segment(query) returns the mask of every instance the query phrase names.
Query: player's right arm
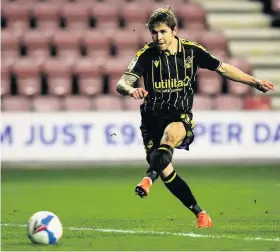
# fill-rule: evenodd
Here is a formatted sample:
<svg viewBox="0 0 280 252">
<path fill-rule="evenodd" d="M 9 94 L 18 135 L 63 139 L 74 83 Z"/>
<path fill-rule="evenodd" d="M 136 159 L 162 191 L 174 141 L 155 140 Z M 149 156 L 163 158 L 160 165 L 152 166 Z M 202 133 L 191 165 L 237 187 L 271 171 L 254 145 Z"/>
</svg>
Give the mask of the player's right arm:
<svg viewBox="0 0 280 252">
<path fill-rule="evenodd" d="M 134 88 L 134 86 L 136 82 L 138 79 L 136 76 L 124 73 L 118 82 L 116 86 L 116 89 L 119 94 L 124 95 L 129 95 L 134 98 L 137 99 L 141 99 L 145 97 L 148 93 L 144 88 Z"/>
<path fill-rule="evenodd" d="M 148 93 L 144 88 L 134 88 L 136 81 L 141 78 L 145 71 L 145 58 L 144 53 L 149 49 L 149 45 L 145 45 L 142 49 L 137 52 L 135 57 L 134 57 L 130 63 L 122 76 L 118 82 L 116 86 L 116 90 L 119 94 L 124 95 L 129 95 L 134 98 L 137 99 L 141 99 L 145 97 Z"/>
</svg>

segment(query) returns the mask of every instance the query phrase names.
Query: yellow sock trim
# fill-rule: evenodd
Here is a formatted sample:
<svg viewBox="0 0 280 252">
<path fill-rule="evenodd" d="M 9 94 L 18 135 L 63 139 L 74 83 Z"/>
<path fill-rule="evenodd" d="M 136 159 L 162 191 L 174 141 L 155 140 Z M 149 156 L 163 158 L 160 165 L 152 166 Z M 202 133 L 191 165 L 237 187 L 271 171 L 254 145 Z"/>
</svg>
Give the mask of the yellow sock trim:
<svg viewBox="0 0 280 252">
<path fill-rule="evenodd" d="M 175 173 L 177 172 L 175 172 L 171 179 L 167 180 L 169 181 L 164 181 L 164 183 L 168 183 L 172 182 L 175 178 L 177 174 Z"/>
</svg>

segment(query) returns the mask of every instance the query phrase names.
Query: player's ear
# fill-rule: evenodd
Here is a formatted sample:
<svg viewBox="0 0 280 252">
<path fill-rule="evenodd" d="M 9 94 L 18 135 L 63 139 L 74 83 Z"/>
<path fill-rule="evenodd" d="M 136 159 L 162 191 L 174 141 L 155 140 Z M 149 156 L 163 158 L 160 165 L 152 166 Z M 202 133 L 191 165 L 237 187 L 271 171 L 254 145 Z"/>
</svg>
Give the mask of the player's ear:
<svg viewBox="0 0 280 252">
<path fill-rule="evenodd" d="M 175 36 L 176 35 L 178 31 L 178 27 L 176 25 L 172 31 L 173 35 Z"/>
</svg>

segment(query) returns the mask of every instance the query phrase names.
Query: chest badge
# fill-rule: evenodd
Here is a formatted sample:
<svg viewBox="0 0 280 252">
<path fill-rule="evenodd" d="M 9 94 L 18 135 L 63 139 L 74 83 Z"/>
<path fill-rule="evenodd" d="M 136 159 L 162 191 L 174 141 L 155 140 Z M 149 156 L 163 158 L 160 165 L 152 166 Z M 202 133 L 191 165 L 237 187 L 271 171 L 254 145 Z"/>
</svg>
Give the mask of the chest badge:
<svg viewBox="0 0 280 252">
<path fill-rule="evenodd" d="M 191 68 L 193 64 L 193 62 L 194 56 L 190 57 L 189 55 L 185 61 L 185 68 Z"/>
</svg>

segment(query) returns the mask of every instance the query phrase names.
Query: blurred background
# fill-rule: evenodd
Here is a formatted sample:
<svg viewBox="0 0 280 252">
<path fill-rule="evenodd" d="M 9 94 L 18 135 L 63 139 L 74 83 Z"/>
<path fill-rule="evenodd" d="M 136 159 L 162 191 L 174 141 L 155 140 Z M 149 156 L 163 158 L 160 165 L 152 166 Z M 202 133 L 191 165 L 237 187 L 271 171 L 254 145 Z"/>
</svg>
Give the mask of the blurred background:
<svg viewBox="0 0 280 252">
<path fill-rule="evenodd" d="M 276 91 L 263 94 L 247 86 L 224 79 L 215 72 L 199 69 L 194 87 L 196 94 L 194 102 L 194 110 L 203 122 L 209 117 L 223 120 L 236 118 L 237 124 L 233 132 L 229 121 L 226 127 L 227 144 L 231 144 L 230 137 L 235 134 L 235 141 L 240 144 L 245 133 L 243 129 L 244 118 L 251 118 L 252 127 L 247 130 L 252 133 L 253 146 L 257 140 L 265 141 L 272 140 L 279 146 L 278 135 L 280 99 L 280 0 L 174 0 L 170 1 L 140 0 L 7 0 L 1 0 L 1 106 L 4 122 L 1 138 L 4 158 L 7 150 L 17 144 L 16 140 L 27 134 L 23 132 L 24 125 L 32 131 L 33 120 L 48 123 L 63 120 L 64 126 L 60 129 L 52 125 L 51 135 L 57 139 L 68 139 L 70 143 L 77 141 L 78 136 L 69 125 L 68 118 L 82 118 L 89 119 L 96 118 L 97 126 L 106 127 L 99 131 L 108 138 L 99 141 L 99 136 L 93 136 L 99 145 L 106 143 L 118 146 L 118 141 L 107 137 L 119 131 L 122 136 L 121 144 L 127 145 L 140 144 L 138 111 L 141 101 L 135 101 L 117 94 L 115 90 L 116 83 L 138 49 L 142 48 L 145 42 L 151 41 L 150 35 L 145 25 L 149 16 L 156 8 L 170 6 L 179 20 L 179 36 L 201 44 L 217 57 L 260 79 L 267 79 L 276 85 Z M 216 135 L 216 127 L 198 124 L 199 136 L 208 131 L 210 143 Z M 132 119 L 120 127 L 110 126 L 115 115 L 117 121 L 123 118 Z M 253 118 L 263 118 L 262 123 L 277 120 L 272 126 L 257 125 Z M 91 125 L 81 124 L 82 136 L 90 135 Z M 17 153 L 22 153 L 22 145 L 18 144 Z M 44 124 L 38 134 L 44 135 Z M 143 85 L 142 78 L 137 85 Z M 21 128 L 17 131 L 16 127 L 21 124 Z M 81 147 L 74 145 L 73 150 Z M 15 152 L 9 151 L 11 157 Z"/>
<path fill-rule="evenodd" d="M 179 19 L 180 36 L 186 39 L 199 42 L 219 58 L 261 79 L 268 79 L 276 85 L 280 84 L 280 0 L 268 0 L 258 1 L 242 0 L 238 1 L 228 0 L 189 1 L 179 0 L 168 1 L 108 0 L 1 0 L 1 87 L 2 111 L 110 110 L 138 110 L 138 102 L 127 102 L 116 94 L 115 87 L 116 82 L 136 52 L 146 41 L 150 41 L 150 35 L 145 26 L 149 15 L 157 8 L 170 5 Z M 208 71 L 200 71 L 197 80 L 194 110 L 268 110 L 280 108 L 280 89 L 265 95 L 256 94 L 247 86 L 226 81 L 215 73 Z"/>
</svg>

